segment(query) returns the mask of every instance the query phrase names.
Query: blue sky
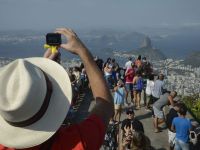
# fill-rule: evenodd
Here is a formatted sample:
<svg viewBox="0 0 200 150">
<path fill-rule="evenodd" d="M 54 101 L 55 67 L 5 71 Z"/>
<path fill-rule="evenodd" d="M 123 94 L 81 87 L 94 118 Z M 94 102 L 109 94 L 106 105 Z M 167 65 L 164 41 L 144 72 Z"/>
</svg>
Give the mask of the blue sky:
<svg viewBox="0 0 200 150">
<path fill-rule="evenodd" d="M 199 8 L 200 4 L 200 0 L 0 0 L 0 30 L 31 29 L 37 30 L 40 29 L 50 29 L 65 26 L 73 28 L 126 28 L 149 27 L 169 27 L 192 26 L 200 26 L 200 10 Z"/>
</svg>

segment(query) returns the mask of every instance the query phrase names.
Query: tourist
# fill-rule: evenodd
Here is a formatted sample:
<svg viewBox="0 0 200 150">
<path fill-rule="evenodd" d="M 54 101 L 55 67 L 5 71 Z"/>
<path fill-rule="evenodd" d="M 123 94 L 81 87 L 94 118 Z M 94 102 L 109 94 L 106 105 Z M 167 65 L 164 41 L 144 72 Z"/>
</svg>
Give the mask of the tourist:
<svg viewBox="0 0 200 150">
<path fill-rule="evenodd" d="M 107 84 L 110 89 L 113 89 L 113 85 L 112 72 L 113 70 L 112 69 L 111 58 L 108 58 L 104 65 L 104 74 Z"/>
<path fill-rule="evenodd" d="M 111 60 L 112 60 L 109 56 L 106 61 L 105 63 L 104 61 L 103 68 L 103 70 L 106 66 L 106 65 L 110 67 L 112 67 Z"/>
<path fill-rule="evenodd" d="M 1 68 L 0 73 L 0 144 L 0 149 L 3 150 L 26 149 L 30 150 L 49 149 L 55 150 L 66 149 L 79 149 L 95 150 L 99 149 L 102 144 L 108 123 L 113 114 L 113 100 L 102 74 L 94 61 L 92 56 L 89 51 L 80 40 L 76 34 L 70 29 L 64 28 L 60 28 L 55 31 L 67 37 L 67 43 L 60 44 L 60 47 L 75 54 L 79 55 L 83 62 L 89 79 L 94 98 L 96 99 L 96 104 L 91 111 L 89 117 L 80 123 L 75 125 L 67 126 L 61 126 L 69 109 L 72 96 L 71 84 L 67 73 L 62 66 L 51 60 L 44 58 L 29 58 L 16 60 Z"/>
<path fill-rule="evenodd" d="M 141 93 L 143 89 L 144 85 L 143 84 L 143 80 L 141 76 L 141 72 L 140 71 L 136 71 L 136 73 L 133 79 L 133 88 L 134 98 L 135 104 L 134 104 L 136 108 L 136 109 L 140 109 L 141 107 Z"/>
<path fill-rule="evenodd" d="M 111 61 L 112 67 L 112 78 L 114 83 L 112 83 L 116 86 L 118 80 L 119 70 L 119 64 L 115 61 L 114 57 Z"/>
<path fill-rule="evenodd" d="M 121 79 L 124 83 L 125 81 L 125 72 L 126 70 L 125 69 L 120 67 L 119 70 L 119 74 L 118 79 Z"/>
<path fill-rule="evenodd" d="M 88 84 L 88 79 L 85 68 L 83 67 L 81 71 L 81 75 L 80 76 L 81 82 L 82 90 L 86 88 L 87 88 Z"/>
<path fill-rule="evenodd" d="M 81 73 L 79 69 L 79 67 L 75 66 L 73 68 L 72 74 L 74 74 L 76 78 L 76 83 L 78 87 L 79 89 L 81 85 Z"/>
<path fill-rule="evenodd" d="M 128 127 L 127 132 L 129 132 L 129 134 L 127 134 L 127 137 L 123 139 L 121 149 L 119 150 L 125 150 L 129 149 L 130 150 L 153 150 L 155 149 L 151 146 L 151 142 L 149 138 L 142 132 L 137 132 L 133 131 L 132 133 L 131 128 L 130 130 Z"/>
<path fill-rule="evenodd" d="M 144 132 L 143 124 L 136 118 L 135 119 L 135 114 L 133 109 L 131 108 L 129 108 L 126 112 L 127 118 L 122 121 L 122 125 L 121 128 L 123 132 L 125 132 L 124 128 L 128 126 L 131 127 L 131 124 L 134 131 L 139 131 Z"/>
<path fill-rule="evenodd" d="M 153 70 L 152 69 L 151 63 L 148 61 L 147 61 L 146 57 L 143 57 L 142 60 L 142 74 L 144 78 L 148 78 L 149 76 L 150 75 L 151 75 Z"/>
<path fill-rule="evenodd" d="M 130 92 L 131 100 L 132 105 L 134 105 L 133 94 L 133 79 L 135 74 L 134 65 L 133 63 L 131 67 L 126 69 L 125 76 L 125 80 L 126 92 L 127 90 L 125 101 L 126 99 L 125 106 L 128 106 L 129 105 L 128 100 L 128 96 Z"/>
<path fill-rule="evenodd" d="M 163 82 L 164 78 L 164 75 L 163 74 L 159 74 L 159 76 L 157 80 L 155 81 L 154 86 L 152 93 L 153 99 L 153 103 L 158 100 L 163 93 L 164 89 L 164 80 Z"/>
<path fill-rule="evenodd" d="M 132 57 L 128 57 L 128 60 L 125 64 L 124 70 L 125 69 L 126 70 L 132 67 L 133 61 L 132 62 Z"/>
<path fill-rule="evenodd" d="M 103 60 L 101 59 L 97 56 L 94 58 L 94 60 L 101 71 L 103 68 Z"/>
<path fill-rule="evenodd" d="M 179 116 L 173 119 L 171 129 L 172 131 L 176 132 L 175 145 L 175 150 L 187 150 L 191 149 L 189 147 L 189 135 L 191 128 L 192 130 L 192 125 L 190 119 L 186 118 L 187 109 L 185 105 L 181 105 L 183 106 L 179 108 Z"/>
<path fill-rule="evenodd" d="M 147 61 L 146 57 L 143 57 L 142 60 L 142 70 L 141 68 L 142 75 L 144 86 L 142 92 L 143 98 L 142 98 L 144 102 L 144 106 L 147 106 L 147 96 L 145 91 L 146 89 L 147 83 L 147 79 L 152 75 L 152 71 L 153 71 L 151 67 L 151 65 L 149 61 Z"/>
<path fill-rule="evenodd" d="M 70 73 L 69 72 L 70 83 L 71 81 L 72 93 L 72 99 L 71 104 L 72 106 L 75 105 L 80 95 L 78 94 L 80 94 L 79 91 L 79 86 L 77 84 L 76 80 L 76 76 L 74 74 Z"/>
<path fill-rule="evenodd" d="M 140 70 L 141 72 L 142 68 L 142 64 L 141 55 L 139 55 L 137 59 L 136 59 L 134 63 L 137 67 L 137 70 Z"/>
<path fill-rule="evenodd" d="M 163 109 L 164 106 L 169 105 L 174 106 L 174 100 L 172 100 L 176 97 L 177 93 L 176 91 L 171 91 L 173 92 L 163 94 L 160 98 L 160 99 L 156 101 L 153 105 L 154 119 L 154 128 L 155 128 L 154 132 L 156 133 L 160 132 L 159 128 L 158 127 L 159 119 L 162 122 L 164 122 L 165 118 L 164 114 Z"/>
<path fill-rule="evenodd" d="M 175 141 L 175 137 L 176 133 L 175 133 L 171 130 L 172 122 L 175 117 L 178 117 L 178 112 L 180 108 L 181 107 L 183 107 L 181 106 L 185 104 L 182 103 L 178 103 L 174 104 L 174 108 L 173 106 L 169 111 L 169 112 L 166 116 L 166 123 L 168 130 L 168 141 L 170 146 L 170 150 L 173 150 L 174 149 Z"/>
<path fill-rule="evenodd" d="M 115 112 L 114 119 L 115 121 L 119 121 L 120 122 L 121 115 L 122 111 L 122 107 L 124 103 L 125 96 L 126 90 L 124 86 L 124 84 L 122 80 L 119 80 L 117 83 L 117 85 L 114 89 L 114 104 Z"/>
<path fill-rule="evenodd" d="M 149 78 L 148 80 L 147 78 L 147 83 L 145 91 L 146 95 L 146 110 L 149 111 L 150 109 L 150 104 L 152 104 L 152 93 L 154 86 L 154 75 L 150 75 Z"/>
<path fill-rule="evenodd" d="M 124 141 L 126 141 L 127 138 L 130 138 L 130 139 L 128 139 L 128 143 L 125 144 L 125 147 L 129 147 L 130 149 L 130 144 L 131 138 L 129 137 L 132 136 L 133 131 L 134 132 L 143 132 L 144 134 L 144 129 L 143 125 L 139 120 L 135 118 L 135 114 L 133 109 L 131 108 L 130 108 L 126 111 L 127 117 L 127 118 L 122 121 L 121 129 L 121 133 L 122 145 Z"/>
</svg>

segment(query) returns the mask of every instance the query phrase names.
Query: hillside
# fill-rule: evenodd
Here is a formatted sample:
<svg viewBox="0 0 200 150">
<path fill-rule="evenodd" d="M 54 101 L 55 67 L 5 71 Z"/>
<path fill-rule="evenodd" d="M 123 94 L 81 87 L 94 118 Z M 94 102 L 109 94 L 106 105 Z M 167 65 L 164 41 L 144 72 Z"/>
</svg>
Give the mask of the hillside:
<svg viewBox="0 0 200 150">
<path fill-rule="evenodd" d="M 185 62 L 184 60 L 185 65 L 192 65 L 194 67 L 200 67 L 200 51 L 197 51 L 193 52 L 185 58 Z"/>
<path fill-rule="evenodd" d="M 150 38 L 147 35 L 142 41 L 140 45 L 140 48 L 137 50 L 133 50 L 129 53 L 131 53 L 135 55 L 141 55 L 147 57 L 147 59 L 152 60 L 162 60 L 166 59 L 166 56 L 158 49 L 152 47 L 152 43 Z"/>
<path fill-rule="evenodd" d="M 180 58 L 182 59 L 190 54 L 190 49 L 197 50 L 200 46 L 200 42 L 197 41 L 200 37 L 200 30 L 188 30 L 184 29 L 176 30 L 167 30 L 159 29 L 152 30 L 148 32 L 145 30 L 141 30 L 137 32 L 133 30 L 125 30 L 103 29 L 98 29 L 96 30 L 93 29 L 89 30 L 81 30 L 77 32 L 80 38 L 86 45 L 91 51 L 93 55 L 97 55 L 100 57 L 105 58 L 112 55 L 114 51 L 130 53 L 139 54 L 143 53 L 153 59 L 162 59 L 166 57 L 169 58 Z M 0 31 L 0 57 L 7 57 L 18 58 L 25 57 L 42 56 L 44 52 L 43 45 L 45 42 L 45 34 L 49 31 L 32 31 L 27 30 L 23 31 L 17 31 L 13 32 L 5 31 Z M 70 58 L 75 56 L 66 53 L 62 53 L 63 58 Z M 149 35 L 150 37 L 146 36 Z"/>
</svg>

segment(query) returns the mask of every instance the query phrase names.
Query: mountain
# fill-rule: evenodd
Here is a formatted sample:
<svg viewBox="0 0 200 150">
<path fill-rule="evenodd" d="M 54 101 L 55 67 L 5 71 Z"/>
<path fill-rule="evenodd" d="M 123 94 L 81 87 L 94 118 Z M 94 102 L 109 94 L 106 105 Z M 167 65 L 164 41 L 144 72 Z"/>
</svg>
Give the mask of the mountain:
<svg viewBox="0 0 200 150">
<path fill-rule="evenodd" d="M 140 48 L 138 49 L 134 49 L 130 51 L 126 51 L 120 52 L 121 51 L 116 52 L 115 50 L 114 54 L 115 56 L 120 57 L 124 57 L 128 58 L 129 56 L 137 58 L 136 57 L 139 55 L 143 56 L 141 57 L 145 57 L 149 60 L 152 61 L 159 60 L 163 60 L 167 58 L 159 49 L 153 48 L 152 47 L 152 43 L 150 38 L 146 36 L 146 38 L 145 36 L 143 40 L 142 38 L 142 41 L 140 45 Z"/>
<path fill-rule="evenodd" d="M 163 60 L 167 58 L 159 49 L 151 48 L 147 48 L 148 47 L 144 48 L 141 48 L 136 50 L 136 49 L 133 50 L 128 52 L 124 52 L 121 54 L 126 55 L 134 55 L 132 56 L 137 57 L 139 55 L 143 56 L 141 57 L 146 57 L 147 59 L 152 61 L 154 60 L 158 61 L 156 60 Z"/>
<path fill-rule="evenodd" d="M 190 65 L 194 67 L 200 67 L 200 51 L 195 51 L 193 52 L 185 58 L 184 62 L 186 65 Z"/>
<path fill-rule="evenodd" d="M 104 49 L 121 50 L 130 50 L 134 48 L 138 48 L 140 42 L 145 36 L 144 34 L 132 31 L 119 31 L 113 30 L 115 31 L 109 30 L 111 31 L 103 30 L 93 30 L 83 33 L 80 34 L 80 37 L 84 42 L 91 50 L 95 52 L 95 51 Z"/>
<path fill-rule="evenodd" d="M 147 35 L 142 42 L 140 47 L 141 49 L 146 48 L 152 48 L 151 40 Z"/>
<path fill-rule="evenodd" d="M 200 44 L 199 40 L 200 38 L 200 28 L 196 28 L 166 29 L 162 29 L 157 28 L 153 29 L 143 29 L 135 31 L 130 29 L 126 30 L 106 29 L 102 29 L 78 30 L 77 32 L 80 38 L 86 45 L 89 48 L 93 55 L 97 55 L 102 58 L 112 57 L 113 51 L 139 54 L 142 53 L 147 56 L 149 55 L 151 59 L 174 58 L 183 58 L 190 54 L 191 50 L 199 50 Z M 23 57 L 42 56 L 44 52 L 43 45 L 45 42 L 45 36 L 48 31 L 14 31 L 10 32 L 4 31 L 5 32 L 0 31 L 0 56 L 5 57 L 11 57 L 16 58 Z M 70 58 L 75 56 L 67 53 L 61 53 L 64 58 Z"/>
<path fill-rule="evenodd" d="M 142 54 L 144 56 L 148 58 L 146 59 L 155 60 L 163 60 L 167 58 L 162 52 L 161 50 L 153 48 L 140 48 L 137 52 L 138 54 Z"/>
<path fill-rule="evenodd" d="M 136 52 L 138 54 L 140 54 L 144 56 L 148 59 L 153 60 L 163 60 L 167 58 L 163 53 L 161 50 L 157 49 L 152 47 L 152 43 L 150 37 L 146 36 L 143 40 L 140 47 Z"/>
<path fill-rule="evenodd" d="M 154 46 L 158 47 L 168 58 L 172 58 L 177 59 L 175 58 L 183 59 L 188 55 L 190 55 L 191 51 L 192 50 L 199 51 L 200 43 L 199 41 L 200 37 L 200 26 L 196 27 L 188 27 L 172 28 L 174 29 L 169 28 L 165 28 L 159 29 L 157 28 L 148 32 L 144 32 L 145 34 L 150 35 L 151 39 L 154 44 Z"/>
</svg>

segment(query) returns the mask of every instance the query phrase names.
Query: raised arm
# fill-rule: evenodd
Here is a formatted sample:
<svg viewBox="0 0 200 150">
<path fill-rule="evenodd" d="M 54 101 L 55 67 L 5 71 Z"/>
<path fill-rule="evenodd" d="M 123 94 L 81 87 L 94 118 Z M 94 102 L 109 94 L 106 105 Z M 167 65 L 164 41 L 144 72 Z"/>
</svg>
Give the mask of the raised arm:
<svg viewBox="0 0 200 150">
<path fill-rule="evenodd" d="M 169 104 L 172 106 L 174 106 L 174 102 L 172 96 L 170 95 L 168 96 Z"/>
<path fill-rule="evenodd" d="M 50 48 L 48 49 L 47 49 L 43 56 L 43 57 L 48 58 L 59 63 L 60 63 L 60 55 L 61 55 L 59 51 L 57 51 L 54 53 L 52 53 Z"/>
<path fill-rule="evenodd" d="M 61 47 L 75 54 L 79 55 L 83 62 L 89 79 L 93 95 L 96 100 L 96 104 L 91 112 L 91 114 L 95 114 L 101 118 L 102 118 L 105 125 L 107 126 L 109 120 L 113 114 L 114 113 L 113 104 L 113 99 L 102 74 L 98 67 L 94 61 L 92 56 L 88 49 L 86 47 L 81 41 L 76 34 L 70 29 L 62 28 L 60 28 L 55 31 L 65 36 L 67 38 L 68 42 L 64 44 L 61 44 Z"/>
<path fill-rule="evenodd" d="M 134 77 L 133 80 L 133 84 L 136 84 L 137 78 L 138 77 Z"/>
<path fill-rule="evenodd" d="M 58 53 L 58 50 L 56 53 L 52 53 L 50 48 L 45 51 L 47 52 L 45 52 L 43 57 L 48 58 L 52 60 L 53 60 L 57 57 Z"/>
</svg>

